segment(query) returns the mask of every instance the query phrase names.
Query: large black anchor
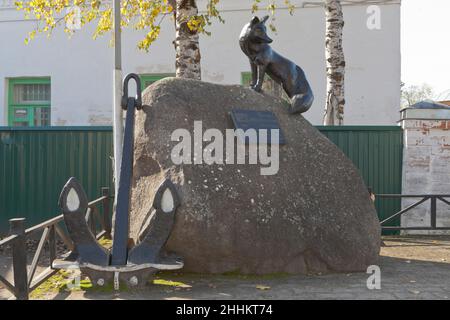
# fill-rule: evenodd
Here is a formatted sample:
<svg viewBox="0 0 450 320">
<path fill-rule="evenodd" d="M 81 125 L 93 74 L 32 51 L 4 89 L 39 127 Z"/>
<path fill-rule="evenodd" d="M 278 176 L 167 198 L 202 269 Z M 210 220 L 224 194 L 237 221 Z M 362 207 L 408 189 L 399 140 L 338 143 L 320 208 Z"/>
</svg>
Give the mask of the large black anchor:
<svg viewBox="0 0 450 320">
<path fill-rule="evenodd" d="M 177 208 L 181 204 L 174 184 L 168 179 L 162 182 L 154 196 L 153 207 L 150 215 L 148 227 L 142 232 L 137 244 L 129 250 L 128 246 L 131 181 L 133 173 L 134 133 L 134 120 L 135 110 L 142 110 L 142 103 L 140 78 L 135 74 L 128 74 L 123 81 L 123 94 L 121 105 L 126 112 L 126 117 L 121 168 L 114 227 L 113 243 L 111 252 L 100 245 L 86 223 L 85 216 L 88 206 L 87 196 L 83 188 L 76 178 L 70 178 L 62 190 L 59 200 L 59 205 L 63 211 L 64 219 L 69 234 L 74 244 L 80 270 L 86 274 L 94 285 L 102 286 L 113 281 L 115 289 L 119 289 L 120 283 L 125 282 L 129 287 L 138 286 L 146 284 L 150 276 L 159 270 L 175 270 L 183 267 L 183 261 L 178 257 L 165 254 L 162 250 L 169 236 L 172 229 Z M 137 91 L 136 97 L 128 97 L 128 86 L 131 79 L 135 80 Z"/>
</svg>

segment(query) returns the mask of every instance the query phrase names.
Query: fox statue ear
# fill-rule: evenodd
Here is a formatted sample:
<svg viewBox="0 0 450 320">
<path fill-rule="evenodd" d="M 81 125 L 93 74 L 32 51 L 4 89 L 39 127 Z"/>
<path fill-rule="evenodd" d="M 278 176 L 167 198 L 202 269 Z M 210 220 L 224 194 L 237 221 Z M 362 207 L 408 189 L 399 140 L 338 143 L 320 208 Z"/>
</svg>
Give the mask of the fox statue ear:
<svg viewBox="0 0 450 320">
<path fill-rule="evenodd" d="M 261 23 L 265 24 L 269 18 L 269 15 L 266 15 L 266 17 L 265 15 L 261 21 Z"/>
<path fill-rule="evenodd" d="M 251 25 L 254 25 L 260 22 L 259 18 L 256 16 L 254 16 L 251 21 Z"/>
</svg>

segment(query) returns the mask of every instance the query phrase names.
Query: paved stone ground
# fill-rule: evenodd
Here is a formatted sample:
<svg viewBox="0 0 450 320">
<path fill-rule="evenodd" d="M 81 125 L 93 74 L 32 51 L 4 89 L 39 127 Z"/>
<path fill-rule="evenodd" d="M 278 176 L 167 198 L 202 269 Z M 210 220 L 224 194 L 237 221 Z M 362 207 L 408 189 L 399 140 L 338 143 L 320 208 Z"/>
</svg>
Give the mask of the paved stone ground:
<svg viewBox="0 0 450 320">
<path fill-rule="evenodd" d="M 381 275 L 381 290 L 368 290 L 366 283 L 369 275 L 364 273 L 298 276 L 281 275 L 261 277 L 247 277 L 235 275 L 219 276 L 184 274 L 176 275 L 169 273 L 159 275 L 161 284 L 151 285 L 144 289 L 115 293 L 111 291 L 101 291 L 90 289 L 83 291 L 70 291 L 66 289 L 55 292 L 44 293 L 38 298 L 45 299 L 441 299 L 450 300 L 450 237 L 428 236 L 404 236 L 400 237 L 383 237 L 386 246 L 382 248 L 380 261 Z M 0 288 L 0 298 L 7 298 L 6 290 Z M 178 282 L 172 285 L 167 281 Z"/>
</svg>

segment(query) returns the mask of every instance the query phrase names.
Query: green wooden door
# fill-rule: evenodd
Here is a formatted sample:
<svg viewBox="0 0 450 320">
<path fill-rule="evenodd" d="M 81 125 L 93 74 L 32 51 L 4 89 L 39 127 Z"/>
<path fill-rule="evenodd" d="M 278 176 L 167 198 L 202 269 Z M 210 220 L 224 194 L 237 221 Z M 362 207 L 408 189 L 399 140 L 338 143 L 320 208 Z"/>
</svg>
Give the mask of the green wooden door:
<svg viewBox="0 0 450 320">
<path fill-rule="evenodd" d="M 14 78 L 8 79 L 8 122 L 9 126 L 20 127 L 50 126 L 50 111 L 51 89 L 50 78 L 46 77 L 47 78 Z"/>
<path fill-rule="evenodd" d="M 163 73 L 161 74 L 142 74 L 140 75 L 141 81 L 141 87 L 142 91 L 150 85 L 155 82 L 164 78 L 169 77 L 173 77 L 176 75 L 172 73 Z"/>
</svg>

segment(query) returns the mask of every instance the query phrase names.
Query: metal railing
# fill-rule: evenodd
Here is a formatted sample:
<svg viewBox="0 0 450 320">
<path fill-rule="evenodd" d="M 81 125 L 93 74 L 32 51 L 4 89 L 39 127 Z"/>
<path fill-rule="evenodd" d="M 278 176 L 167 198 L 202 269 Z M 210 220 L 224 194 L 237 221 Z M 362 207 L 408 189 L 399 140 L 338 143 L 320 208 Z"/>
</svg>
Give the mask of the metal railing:
<svg viewBox="0 0 450 320">
<path fill-rule="evenodd" d="M 450 226 L 448 227 L 437 227 L 437 204 L 438 200 L 445 204 L 450 206 L 450 201 L 445 199 L 447 198 L 450 199 L 450 195 L 442 194 L 415 195 L 386 194 L 376 194 L 377 198 L 419 198 L 419 200 L 380 222 L 382 230 L 395 230 L 393 231 L 402 230 L 450 230 Z M 406 214 L 416 207 L 424 203 L 430 199 L 430 226 L 415 226 L 411 227 L 391 226 L 385 226 L 384 224 L 388 223 L 394 219 Z"/>
<path fill-rule="evenodd" d="M 2 240 L 0 240 L 0 247 L 10 245 L 12 252 L 13 284 L 0 274 L 0 281 L 18 300 L 27 300 L 30 292 L 36 288 L 59 270 L 52 268 L 53 261 L 57 258 L 57 239 L 59 238 L 65 245 L 69 252 L 73 250 L 74 246 L 64 229 L 59 225 L 63 220 L 63 214 L 55 217 L 25 230 L 25 218 L 20 218 L 10 219 L 10 235 Z M 99 239 L 102 237 L 111 238 L 111 225 L 110 202 L 111 197 L 109 193 L 109 188 L 101 188 L 102 196 L 94 200 L 89 203 L 85 218 L 92 233 Z M 36 235 L 37 232 L 42 232 L 41 236 L 32 260 L 30 267 L 27 266 L 27 240 Z M 49 266 L 39 274 L 35 275 L 36 271 L 46 243 L 48 244 L 49 258 Z M 102 203 L 102 213 L 100 214 L 98 207 Z M 101 230 L 97 232 L 99 224 Z"/>
</svg>

